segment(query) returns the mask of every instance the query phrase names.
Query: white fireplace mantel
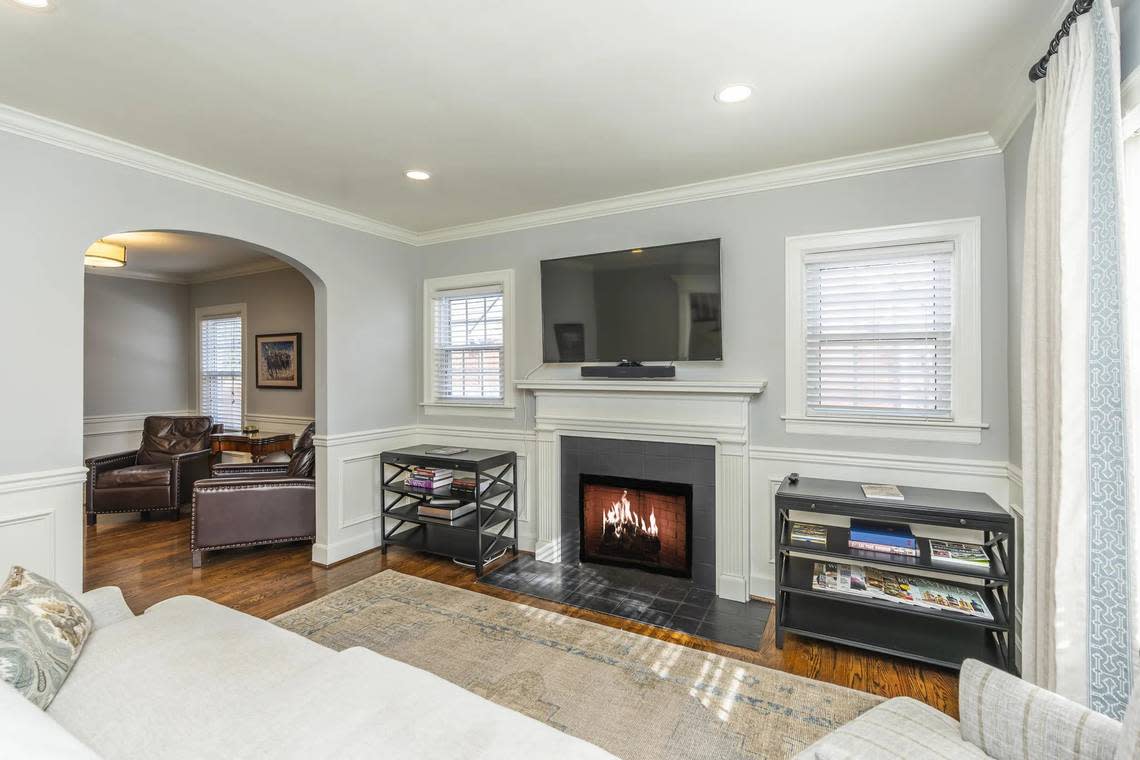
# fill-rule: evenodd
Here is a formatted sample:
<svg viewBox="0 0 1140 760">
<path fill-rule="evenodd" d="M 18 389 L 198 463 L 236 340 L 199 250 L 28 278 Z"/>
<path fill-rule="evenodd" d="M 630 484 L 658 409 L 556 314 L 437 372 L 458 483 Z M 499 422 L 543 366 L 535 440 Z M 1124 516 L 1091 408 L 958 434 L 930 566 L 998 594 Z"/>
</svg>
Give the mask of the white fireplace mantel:
<svg viewBox="0 0 1140 760">
<path fill-rule="evenodd" d="M 535 395 L 537 530 L 536 559 L 549 562 L 560 562 L 564 553 L 577 555 L 577 547 L 562 547 L 560 517 L 561 437 L 567 435 L 675 442 L 716 446 L 716 558 L 717 594 L 723 598 L 746 602 L 749 597 L 749 403 L 766 388 L 766 381 L 591 380 L 567 378 L 518 382 L 517 387 Z"/>
</svg>

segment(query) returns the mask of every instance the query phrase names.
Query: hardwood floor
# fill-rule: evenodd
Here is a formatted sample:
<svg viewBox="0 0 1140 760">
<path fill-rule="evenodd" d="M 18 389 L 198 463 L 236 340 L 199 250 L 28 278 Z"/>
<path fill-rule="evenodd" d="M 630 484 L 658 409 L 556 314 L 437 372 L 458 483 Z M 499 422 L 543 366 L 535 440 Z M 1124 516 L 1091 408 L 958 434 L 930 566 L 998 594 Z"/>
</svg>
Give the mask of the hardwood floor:
<svg viewBox="0 0 1140 760">
<path fill-rule="evenodd" d="M 910 696 L 957 717 L 957 675 L 952 671 L 788 635 L 783 650 L 774 648 L 774 615 L 769 621 L 759 648 L 752 651 L 475 583 L 474 573 L 447 560 L 392 547 L 386 556 L 374 550 L 326 569 L 311 563 L 309 545 L 272 546 L 207 554 L 202 569 L 191 568 L 189 542 L 190 519 L 186 516 L 176 522 L 142 522 L 134 515 L 111 515 L 86 528 L 84 589 L 117 585 L 136 614 L 166 598 L 186 593 L 201 596 L 262 618 L 271 617 L 389 568 L 394 570 L 513 601 L 800 675 L 886 696 Z"/>
</svg>

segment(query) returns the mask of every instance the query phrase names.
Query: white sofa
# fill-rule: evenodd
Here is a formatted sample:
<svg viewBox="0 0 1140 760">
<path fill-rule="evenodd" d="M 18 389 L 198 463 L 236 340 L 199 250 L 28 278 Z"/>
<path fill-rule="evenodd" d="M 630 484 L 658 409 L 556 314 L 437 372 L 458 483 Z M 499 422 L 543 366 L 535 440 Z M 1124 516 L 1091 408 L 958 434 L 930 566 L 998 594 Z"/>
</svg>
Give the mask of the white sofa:
<svg viewBox="0 0 1140 760">
<path fill-rule="evenodd" d="M 116 588 L 101 588 L 79 598 L 95 619 L 95 627 L 76 665 L 45 714 L 4 683 L 0 696 L 0 757 L 207 758 L 431 758 L 498 759 L 504 756 L 613 759 L 610 753 L 473 694 L 427 672 L 361 648 L 336 652 L 267 622 L 197 597 L 184 596 L 167 599 L 135 617 Z"/>
</svg>

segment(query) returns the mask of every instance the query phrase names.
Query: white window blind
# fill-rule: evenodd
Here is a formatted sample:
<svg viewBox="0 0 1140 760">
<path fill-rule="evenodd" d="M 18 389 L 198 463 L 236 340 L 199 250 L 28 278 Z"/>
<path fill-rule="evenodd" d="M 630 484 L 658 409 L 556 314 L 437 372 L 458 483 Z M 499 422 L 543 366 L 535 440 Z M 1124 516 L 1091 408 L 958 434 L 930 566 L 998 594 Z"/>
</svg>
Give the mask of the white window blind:
<svg viewBox="0 0 1140 760">
<path fill-rule="evenodd" d="M 951 419 L 953 272 L 954 245 L 949 242 L 808 255 L 805 259 L 804 284 L 805 376 L 805 412 L 810 416 L 864 416 Z"/>
<path fill-rule="evenodd" d="M 480 288 L 440 291 L 433 297 L 433 394 L 436 401 L 458 401 L 491 402 L 502 401 L 504 397 L 504 328 L 503 291 L 501 285 Z"/>
<path fill-rule="evenodd" d="M 243 329 L 241 314 L 202 317 L 200 324 L 200 379 L 200 410 L 203 415 L 209 415 L 215 423 L 221 423 L 228 429 L 240 429 L 242 425 L 242 339 Z"/>
</svg>

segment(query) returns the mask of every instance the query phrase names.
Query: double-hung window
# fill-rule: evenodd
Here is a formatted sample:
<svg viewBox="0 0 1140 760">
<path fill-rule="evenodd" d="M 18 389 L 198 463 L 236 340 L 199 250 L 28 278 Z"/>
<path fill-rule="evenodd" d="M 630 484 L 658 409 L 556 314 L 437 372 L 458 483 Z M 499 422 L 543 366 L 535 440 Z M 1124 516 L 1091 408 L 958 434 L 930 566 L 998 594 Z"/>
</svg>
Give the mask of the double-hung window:
<svg viewBox="0 0 1140 760">
<path fill-rule="evenodd" d="M 198 338 L 198 392 L 200 413 L 211 417 L 214 423 L 223 424 L 227 430 L 241 429 L 243 422 L 243 373 L 245 304 L 234 304 L 226 306 L 201 308 L 197 310 Z"/>
<path fill-rule="evenodd" d="M 494 413 L 496 409 L 513 409 L 510 396 L 511 272 L 505 271 L 425 280 L 425 406 L 429 412 Z"/>
<path fill-rule="evenodd" d="M 789 431 L 980 442 L 980 332 L 978 328 L 977 219 L 795 238 L 788 240 L 788 395 L 787 426 Z"/>
</svg>

